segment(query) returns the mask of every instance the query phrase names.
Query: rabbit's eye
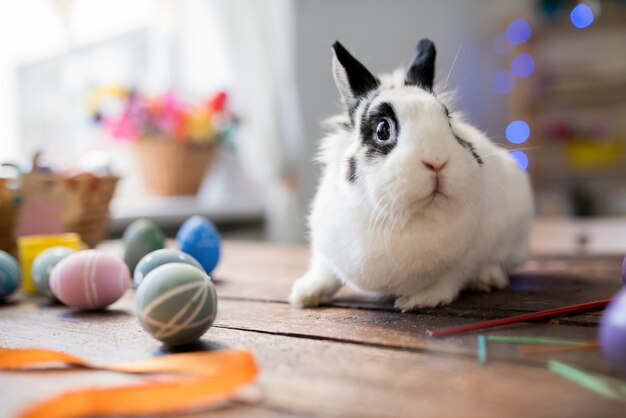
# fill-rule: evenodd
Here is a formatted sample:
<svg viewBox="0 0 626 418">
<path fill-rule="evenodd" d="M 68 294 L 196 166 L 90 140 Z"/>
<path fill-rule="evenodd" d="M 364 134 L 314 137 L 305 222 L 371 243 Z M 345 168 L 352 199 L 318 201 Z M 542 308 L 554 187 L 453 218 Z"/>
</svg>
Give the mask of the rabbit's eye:
<svg viewBox="0 0 626 418">
<path fill-rule="evenodd" d="M 376 127 L 375 135 L 375 139 L 380 142 L 385 142 L 391 140 L 392 128 L 390 121 L 386 118 L 379 121 Z"/>
<path fill-rule="evenodd" d="M 400 125 L 396 116 L 393 106 L 385 101 L 373 107 L 362 119 L 361 128 L 361 136 L 362 144 L 368 148 L 367 152 L 369 156 L 380 155 L 384 156 L 388 154 L 395 148 L 400 132 Z"/>
</svg>

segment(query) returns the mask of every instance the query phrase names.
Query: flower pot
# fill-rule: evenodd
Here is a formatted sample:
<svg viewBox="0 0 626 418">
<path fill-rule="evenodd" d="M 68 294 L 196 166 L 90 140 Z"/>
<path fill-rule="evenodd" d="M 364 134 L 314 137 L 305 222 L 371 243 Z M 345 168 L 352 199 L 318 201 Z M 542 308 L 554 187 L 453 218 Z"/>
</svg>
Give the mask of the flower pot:
<svg viewBox="0 0 626 418">
<path fill-rule="evenodd" d="M 181 142 L 165 138 L 141 138 L 135 144 L 135 158 L 140 174 L 147 189 L 154 194 L 167 196 L 178 195 L 195 195 L 198 191 L 207 170 L 212 164 L 217 154 L 217 147 L 213 144 L 209 145 Z"/>
</svg>

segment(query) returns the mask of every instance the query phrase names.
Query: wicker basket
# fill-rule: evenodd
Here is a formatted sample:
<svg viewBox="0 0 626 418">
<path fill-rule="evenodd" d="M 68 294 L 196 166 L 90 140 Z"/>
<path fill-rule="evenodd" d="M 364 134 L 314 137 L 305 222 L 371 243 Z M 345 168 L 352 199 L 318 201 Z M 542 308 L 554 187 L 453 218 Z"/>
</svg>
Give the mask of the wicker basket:
<svg viewBox="0 0 626 418">
<path fill-rule="evenodd" d="M 29 173 L 22 176 L 24 203 L 18 224 L 17 235 L 50 234 L 65 232 L 75 232 L 79 234 L 83 242 L 92 247 L 98 244 L 106 235 L 109 212 L 109 204 L 113 196 L 119 177 L 113 176 L 105 176 L 99 177 L 86 173 L 70 177 L 61 176 L 53 174 Z"/>
<path fill-rule="evenodd" d="M 135 147 L 135 157 L 146 188 L 154 194 L 167 196 L 176 195 L 195 195 L 198 191 L 207 170 L 212 164 L 217 154 L 217 149 L 215 145 L 203 145 L 179 142 L 167 139 L 145 138 L 137 141 Z"/>
<path fill-rule="evenodd" d="M 15 230 L 20 211 L 21 203 L 22 202 L 21 189 L 16 187 L 14 179 L 4 178 L 0 178 L 0 250 L 6 251 L 15 254 Z"/>
</svg>

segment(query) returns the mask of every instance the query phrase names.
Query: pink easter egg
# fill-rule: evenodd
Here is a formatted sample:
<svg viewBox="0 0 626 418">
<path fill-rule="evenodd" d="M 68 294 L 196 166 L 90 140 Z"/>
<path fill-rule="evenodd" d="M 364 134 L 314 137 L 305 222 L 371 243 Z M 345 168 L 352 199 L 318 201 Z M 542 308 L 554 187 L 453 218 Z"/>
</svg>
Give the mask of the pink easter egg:
<svg viewBox="0 0 626 418">
<path fill-rule="evenodd" d="M 55 297 L 68 306 L 83 310 L 93 310 L 103 308 L 120 299 L 131 283 L 130 274 L 127 266 L 123 261 L 105 253 L 95 250 L 85 250 L 70 255 L 57 264 L 52 270 L 49 281 L 51 290 Z"/>
</svg>

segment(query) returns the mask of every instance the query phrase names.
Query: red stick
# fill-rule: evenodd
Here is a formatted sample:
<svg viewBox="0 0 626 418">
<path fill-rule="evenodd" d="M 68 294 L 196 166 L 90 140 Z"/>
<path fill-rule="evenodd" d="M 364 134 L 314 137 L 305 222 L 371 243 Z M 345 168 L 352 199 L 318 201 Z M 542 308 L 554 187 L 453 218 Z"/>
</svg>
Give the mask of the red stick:
<svg viewBox="0 0 626 418">
<path fill-rule="evenodd" d="M 444 328 L 428 331 L 428 335 L 435 337 L 482 329 L 495 327 L 505 325 L 521 322 L 530 321 L 543 318 L 547 318 L 563 314 L 574 313 L 578 313 L 603 309 L 612 299 L 607 299 L 598 301 L 590 302 L 559 308 L 505 318 L 497 319 L 474 323 Z"/>
</svg>

